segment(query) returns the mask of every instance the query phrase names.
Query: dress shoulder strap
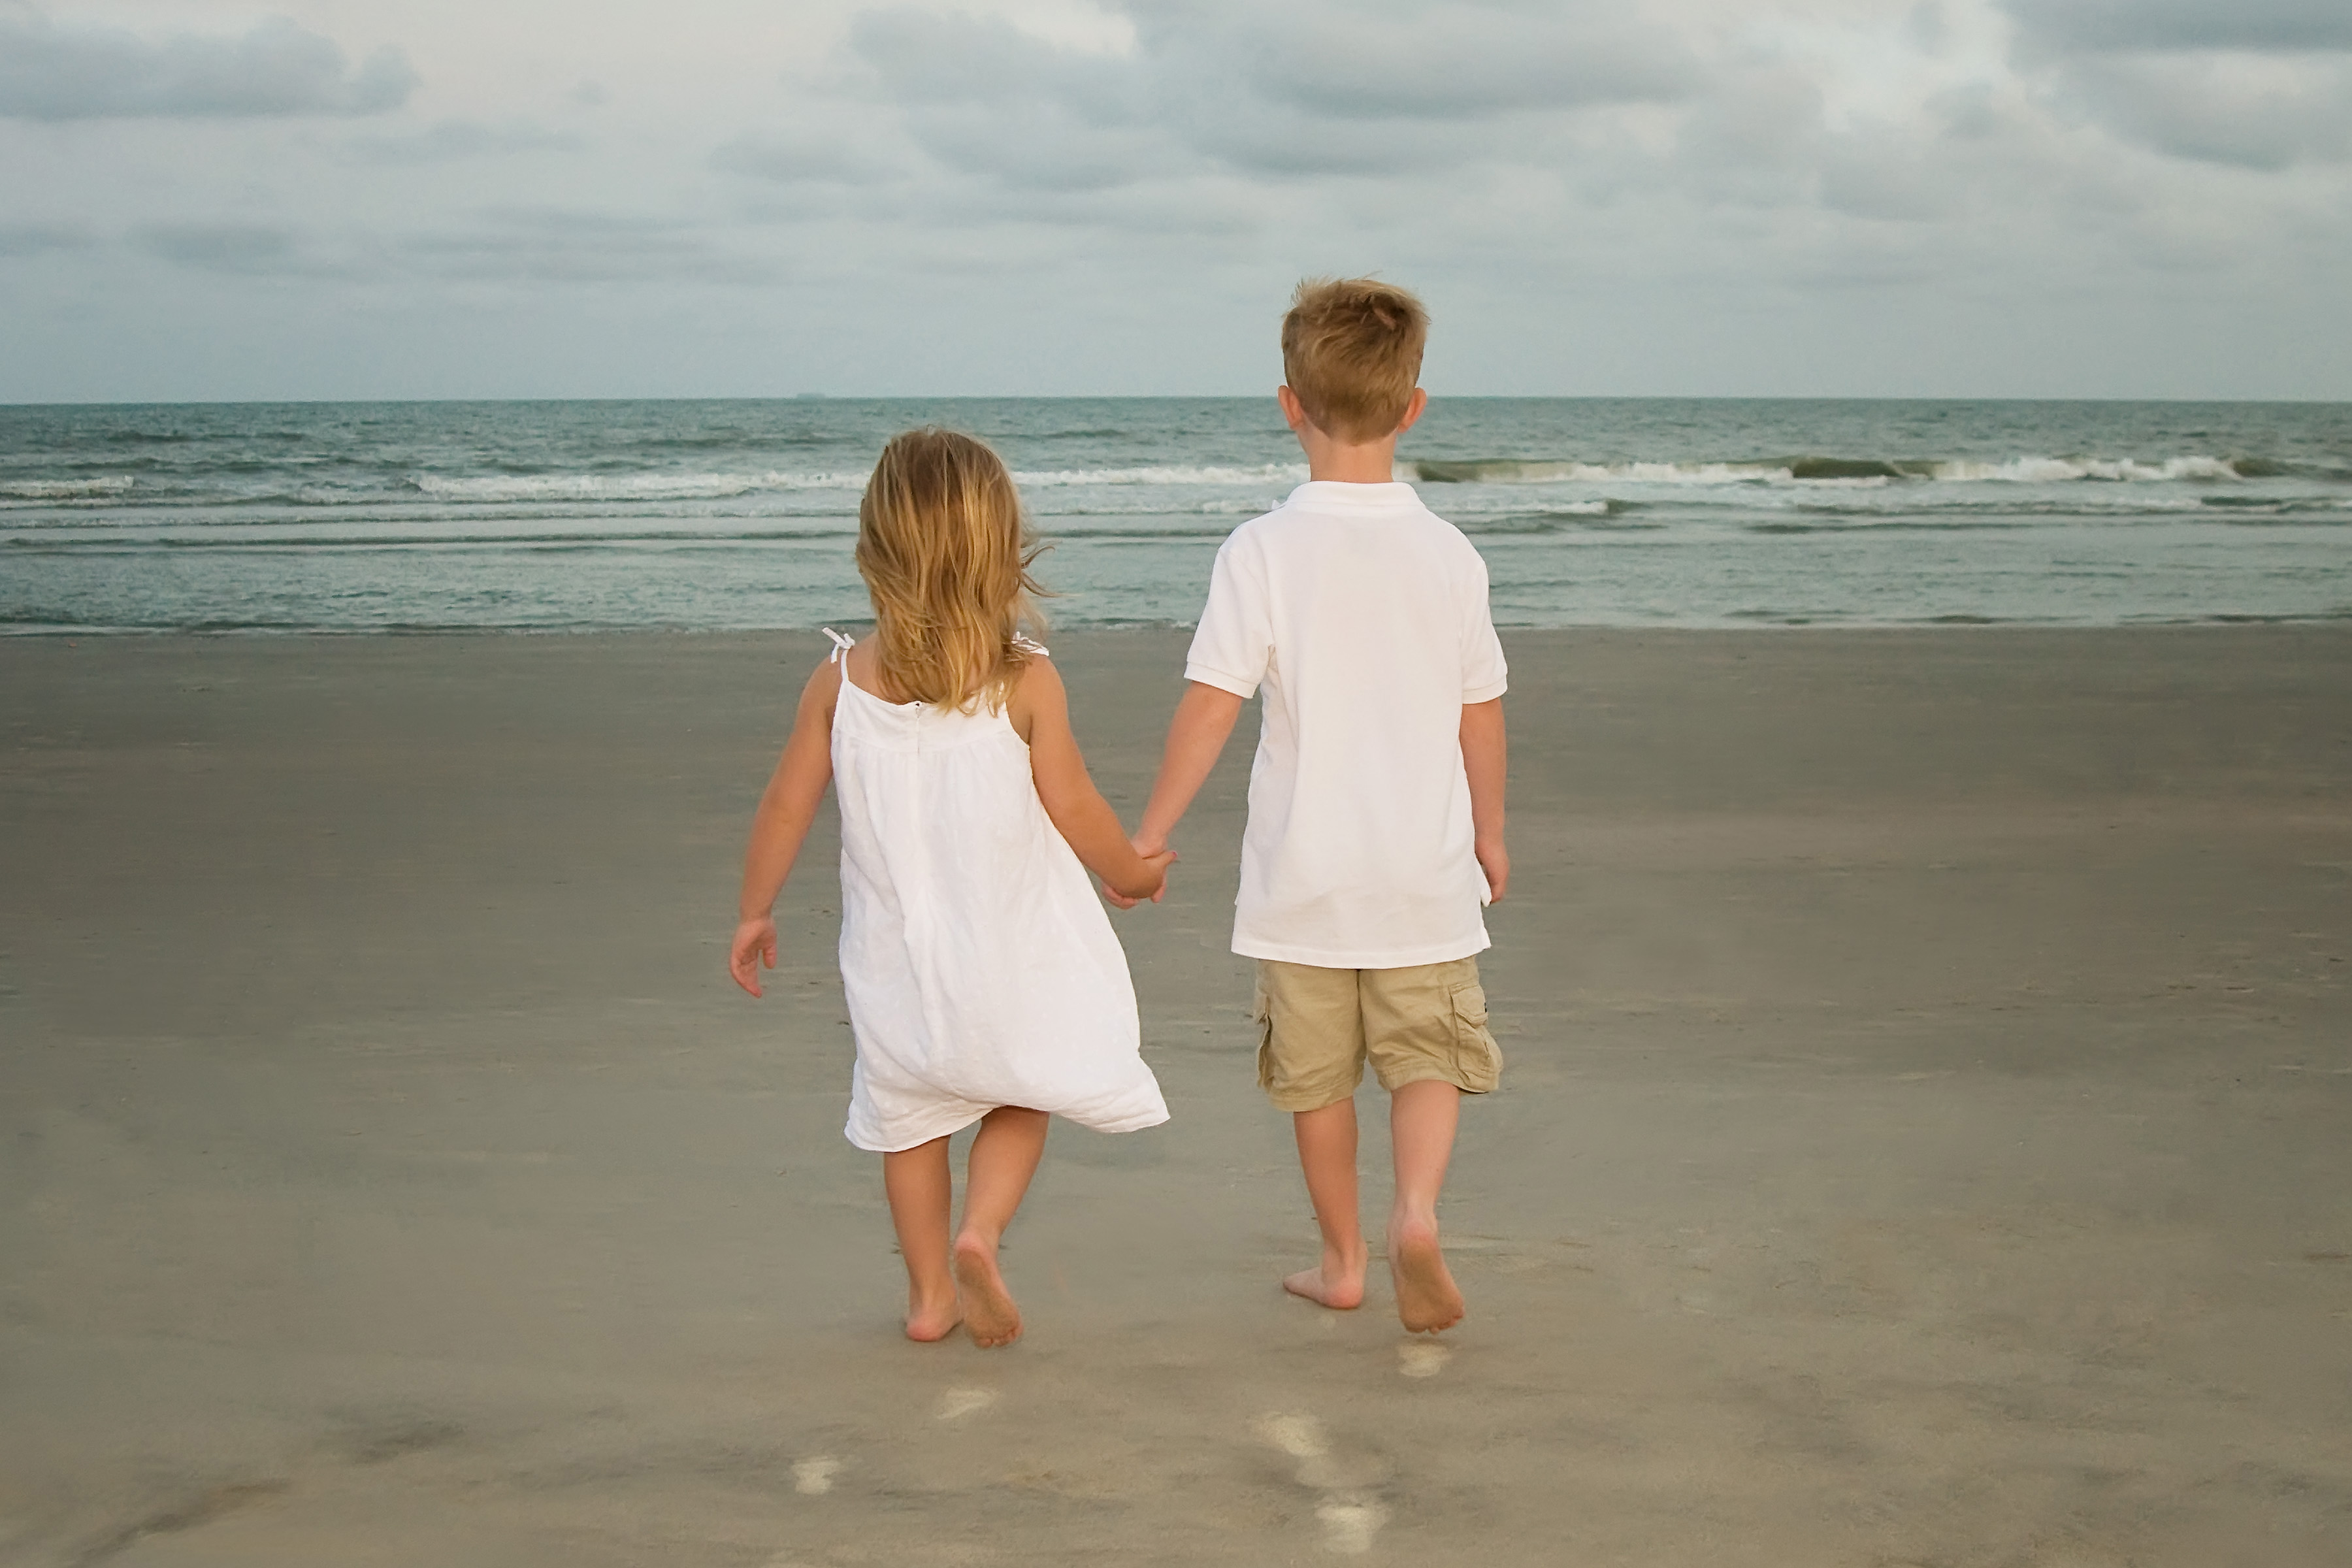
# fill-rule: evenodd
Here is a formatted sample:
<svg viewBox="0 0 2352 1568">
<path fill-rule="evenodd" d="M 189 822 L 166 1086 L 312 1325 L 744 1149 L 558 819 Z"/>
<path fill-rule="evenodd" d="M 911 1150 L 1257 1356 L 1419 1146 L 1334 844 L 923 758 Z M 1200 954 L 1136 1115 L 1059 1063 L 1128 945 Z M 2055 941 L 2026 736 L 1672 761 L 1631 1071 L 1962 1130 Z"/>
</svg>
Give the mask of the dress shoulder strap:
<svg viewBox="0 0 2352 1568">
<path fill-rule="evenodd" d="M 1016 634 L 1011 640 L 1012 646 L 1024 652 L 1040 656 L 1050 656 L 1050 650 L 1024 635 Z"/>
<path fill-rule="evenodd" d="M 828 626 L 822 628 L 823 632 L 833 643 L 833 650 L 825 661 L 829 664 L 840 663 L 850 649 L 854 647 L 856 640 Z"/>
</svg>

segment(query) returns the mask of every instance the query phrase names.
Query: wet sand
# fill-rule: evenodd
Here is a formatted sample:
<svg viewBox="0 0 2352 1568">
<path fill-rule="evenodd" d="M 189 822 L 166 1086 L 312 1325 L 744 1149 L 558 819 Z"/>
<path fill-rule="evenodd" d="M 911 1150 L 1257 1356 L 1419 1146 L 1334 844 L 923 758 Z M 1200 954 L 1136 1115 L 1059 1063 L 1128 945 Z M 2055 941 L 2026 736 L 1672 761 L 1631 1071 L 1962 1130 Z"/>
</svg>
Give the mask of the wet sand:
<svg viewBox="0 0 2352 1568">
<path fill-rule="evenodd" d="M 1177 891 L 1121 921 L 1173 1123 L 1117 1139 L 1060 1127 L 1004 1258 L 1028 1331 L 1010 1351 L 906 1344 L 877 1163 L 840 1139 L 850 1051 L 833 960 L 835 837 L 824 823 L 782 901 L 783 961 L 761 1005 L 723 980 L 740 841 L 816 637 L 0 641 L 0 1563 L 130 1565 L 1271 1563 L 1324 1559 L 1501 1564 L 2321 1565 L 2352 1554 L 2352 632 L 2242 628 L 1511 637 L 1515 880 L 1486 968 L 1507 1066 L 1504 1091 L 1467 1108 L 1445 1219 L 1471 1317 L 1440 1342 L 1402 1334 L 1382 1278 L 1363 1311 L 1330 1315 L 1277 1288 L 1314 1250 L 1285 1125 L 1252 1088 L 1245 966 L 1224 951 L 1246 750 L 1237 744 L 1183 834 Z M 1131 815 L 1176 691 L 1181 637 L 1140 632 L 1055 639 L 1097 774 Z"/>
</svg>

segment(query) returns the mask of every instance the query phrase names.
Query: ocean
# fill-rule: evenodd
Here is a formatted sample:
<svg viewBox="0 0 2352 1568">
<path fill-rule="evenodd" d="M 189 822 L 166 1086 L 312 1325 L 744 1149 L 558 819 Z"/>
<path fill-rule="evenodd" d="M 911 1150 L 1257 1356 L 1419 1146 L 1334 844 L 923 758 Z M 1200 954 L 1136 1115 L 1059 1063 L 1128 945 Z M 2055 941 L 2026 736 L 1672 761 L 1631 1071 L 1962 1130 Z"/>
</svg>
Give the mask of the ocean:
<svg viewBox="0 0 2352 1568">
<path fill-rule="evenodd" d="M 1220 540 L 1307 477 L 1271 398 L 671 401 L 0 406 L 0 632 L 14 634 L 810 627 L 866 616 L 851 554 L 859 490 L 881 444 L 899 428 L 937 422 L 984 437 L 1007 458 L 1050 552 L 1040 563 L 1055 626 L 1189 625 Z M 1397 471 L 1486 555 L 1497 624 L 1525 626 L 2072 625 L 2352 618 L 2352 405 L 1438 398 L 1401 446 Z"/>
</svg>

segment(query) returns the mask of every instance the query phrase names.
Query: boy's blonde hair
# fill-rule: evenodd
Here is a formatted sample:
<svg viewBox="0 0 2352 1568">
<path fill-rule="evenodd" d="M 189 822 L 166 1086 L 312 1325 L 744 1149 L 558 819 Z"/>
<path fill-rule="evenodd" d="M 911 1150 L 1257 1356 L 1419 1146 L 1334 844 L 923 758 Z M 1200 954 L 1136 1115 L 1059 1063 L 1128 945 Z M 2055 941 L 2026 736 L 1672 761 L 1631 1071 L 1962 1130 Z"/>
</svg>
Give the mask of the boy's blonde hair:
<svg viewBox="0 0 2352 1568">
<path fill-rule="evenodd" d="M 1281 342 L 1286 379 L 1310 419 L 1324 433 L 1344 442 L 1371 443 L 1397 431 L 1419 379 L 1429 320 L 1423 303 L 1405 289 L 1368 278 L 1340 279 L 1311 278 L 1299 283 L 1282 325 Z"/>
<path fill-rule="evenodd" d="M 969 710 L 980 702 L 999 710 L 1030 657 L 1014 640 L 1024 626 L 1043 629 L 1032 595 L 1044 592 L 1028 570 L 1041 550 L 1025 525 L 1017 492 L 1000 458 L 982 442 L 963 434 L 925 426 L 904 432 L 885 447 L 861 501 L 856 559 L 875 606 L 880 671 L 898 698 Z"/>
</svg>

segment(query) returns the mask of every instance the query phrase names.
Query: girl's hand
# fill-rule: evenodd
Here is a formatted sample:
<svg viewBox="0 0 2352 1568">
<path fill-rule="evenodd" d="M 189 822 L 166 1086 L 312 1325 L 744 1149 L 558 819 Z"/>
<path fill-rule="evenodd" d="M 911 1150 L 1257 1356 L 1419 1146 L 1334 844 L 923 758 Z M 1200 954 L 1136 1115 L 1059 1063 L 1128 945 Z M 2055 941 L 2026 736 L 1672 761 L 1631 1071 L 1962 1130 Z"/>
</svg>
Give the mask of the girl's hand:
<svg viewBox="0 0 2352 1568">
<path fill-rule="evenodd" d="M 1128 881 L 1124 887 L 1115 887 L 1106 879 L 1103 890 L 1108 900 L 1120 910 L 1129 909 L 1145 900 L 1159 902 L 1164 897 L 1167 870 L 1179 858 L 1174 852 L 1163 849 L 1156 853 L 1139 855 L 1145 876 Z"/>
<path fill-rule="evenodd" d="M 755 998 L 763 995 L 758 974 L 759 967 L 773 968 L 777 961 L 777 934 L 771 915 L 744 918 L 737 928 L 731 943 L 729 970 L 736 984 Z"/>
</svg>

